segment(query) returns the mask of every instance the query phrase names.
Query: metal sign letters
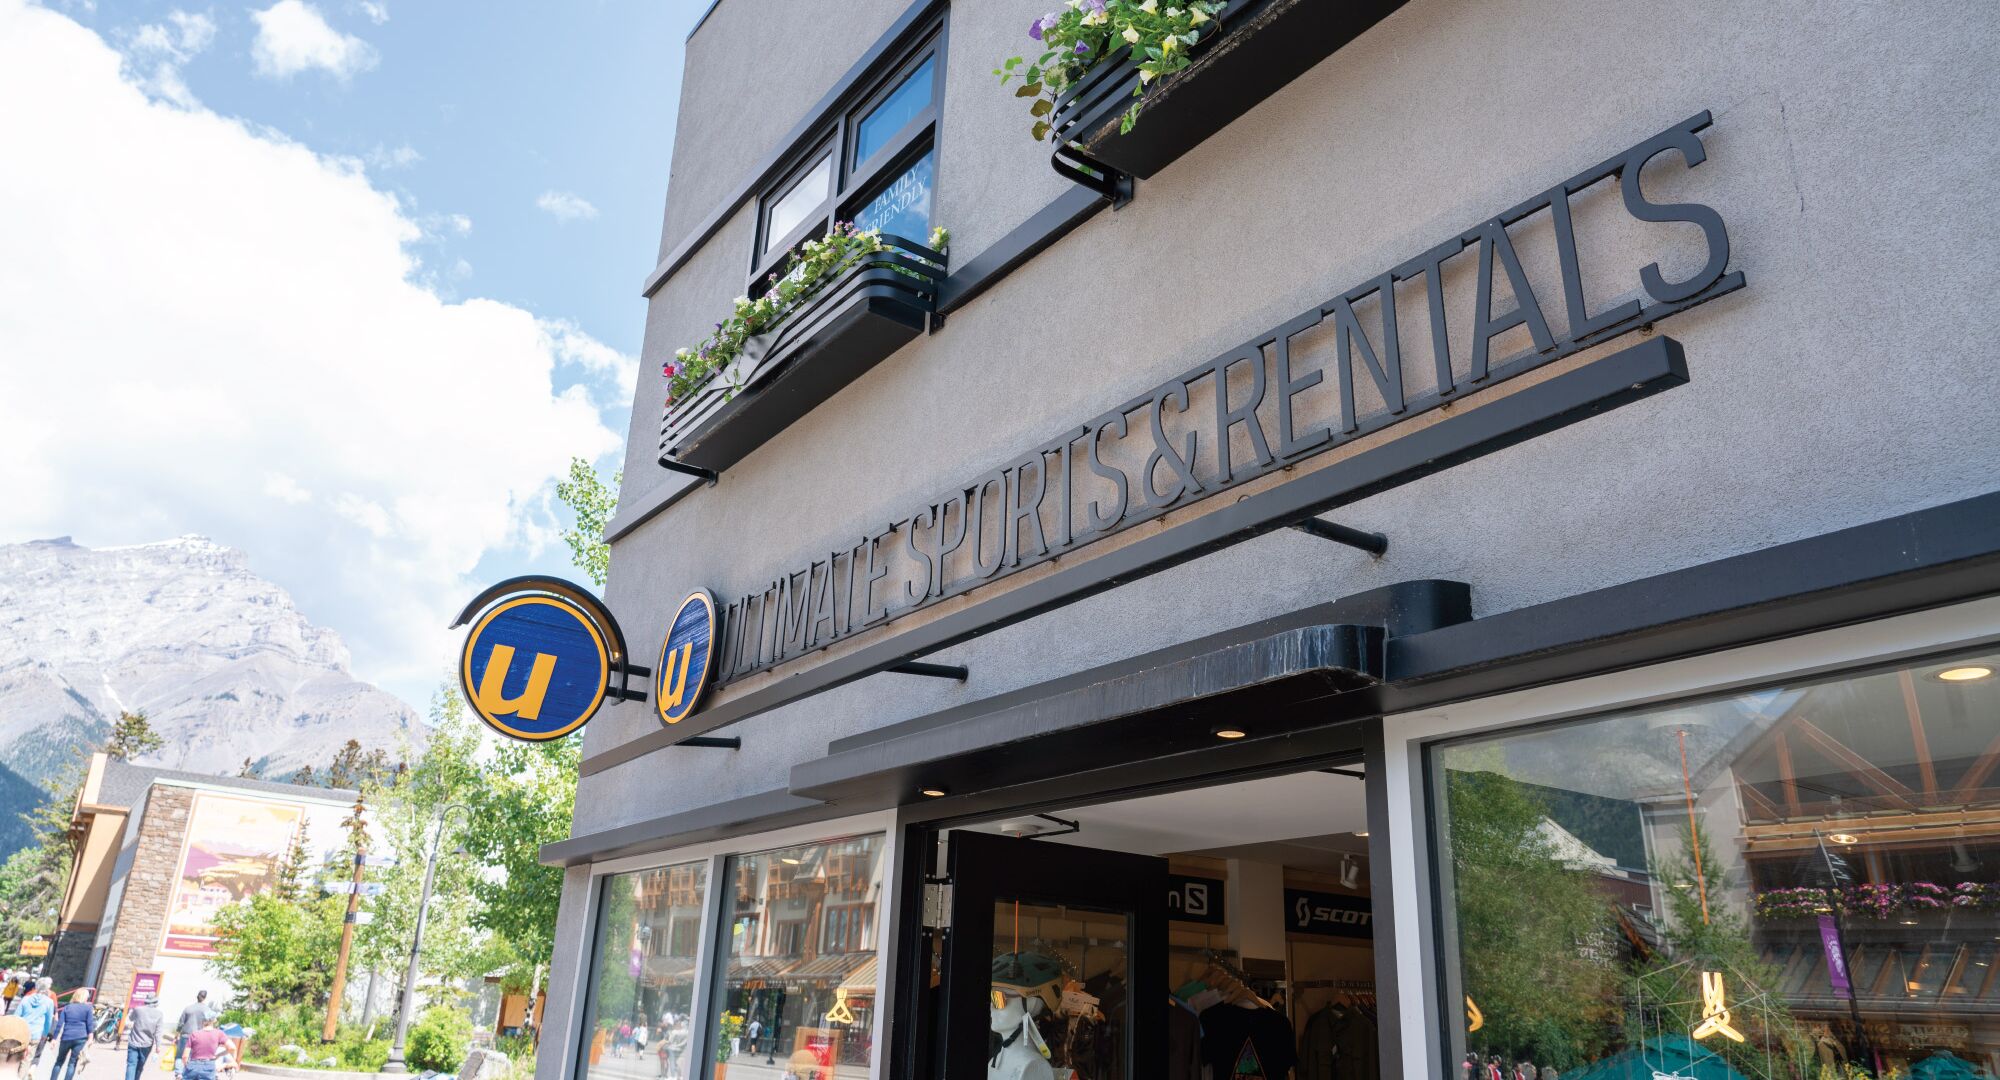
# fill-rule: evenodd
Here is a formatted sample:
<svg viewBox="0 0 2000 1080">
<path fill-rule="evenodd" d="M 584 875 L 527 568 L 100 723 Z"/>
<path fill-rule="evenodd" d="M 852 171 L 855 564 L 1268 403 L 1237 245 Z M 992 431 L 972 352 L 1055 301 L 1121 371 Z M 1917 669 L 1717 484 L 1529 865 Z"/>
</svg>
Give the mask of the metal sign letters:
<svg viewBox="0 0 2000 1080">
<path fill-rule="evenodd" d="M 1698 133 L 1712 122 L 1705 111 L 1491 218 L 976 478 L 915 505 L 883 526 L 728 602 L 720 614 L 712 685 L 729 683 L 1077 551 L 1084 546 L 1337 448 L 1741 287 L 1744 276 L 1728 271 L 1730 244 L 1721 216 L 1707 205 L 1649 200 L 1639 180 L 1648 163 L 1671 152 L 1690 170 L 1707 157 Z M 1703 249 L 1673 281 L 1661 267 L 1666 255 L 1628 269 L 1643 292 L 1593 311 L 1586 297 L 1577 244 L 1579 222 L 1610 207 L 1642 223 L 1682 223 L 1679 236 Z M 1471 319 L 1456 325 L 1445 295 L 1464 281 L 1471 270 Z M 1539 298 L 1523 257 L 1550 256 Z M 1493 356 L 1495 339 L 1524 337 L 1530 347 L 1510 357 Z M 1535 246 L 1511 233 L 1539 228 Z"/>
</svg>

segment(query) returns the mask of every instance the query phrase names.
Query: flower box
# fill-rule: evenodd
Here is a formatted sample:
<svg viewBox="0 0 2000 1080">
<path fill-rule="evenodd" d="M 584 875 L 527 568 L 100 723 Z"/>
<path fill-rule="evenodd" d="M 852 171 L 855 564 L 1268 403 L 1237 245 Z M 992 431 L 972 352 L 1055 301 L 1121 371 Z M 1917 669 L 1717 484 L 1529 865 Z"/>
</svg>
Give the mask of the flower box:
<svg viewBox="0 0 2000 1080">
<path fill-rule="evenodd" d="M 804 300 L 733 363 L 666 407 L 660 443 L 661 458 L 715 472 L 728 468 L 924 331 L 929 316 L 934 312 L 946 261 L 943 253 L 899 237 L 883 235 L 884 249 L 861 258 Z"/>
<path fill-rule="evenodd" d="M 1141 97 L 1142 115 L 1129 133 L 1119 131 L 1140 75 L 1130 50 L 1115 51 L 1058 98 L 1052 120 L 1058 146 L 1077 144 L 1090 161 L 1133 177 L 1147 178 L 1182 156 L 1403 5 L 1406 0 L 1235 0 L 1221 13 L 1222 30 L 1205 35 L 1192 51 L 1192 64 L 1160 79 Z"/>
</svg>

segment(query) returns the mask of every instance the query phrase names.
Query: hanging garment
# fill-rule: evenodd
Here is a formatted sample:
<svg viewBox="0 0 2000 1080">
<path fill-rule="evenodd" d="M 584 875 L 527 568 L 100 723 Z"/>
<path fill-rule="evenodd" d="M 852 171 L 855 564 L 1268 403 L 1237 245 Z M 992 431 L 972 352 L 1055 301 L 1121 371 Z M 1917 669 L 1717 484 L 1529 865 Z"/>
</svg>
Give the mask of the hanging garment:
<svg viewBox="0 0 2000 1080">
<path fill-rule="evenodd" d="M 1247 1008 L 1224 1004 L 1209 1008 L 1200 1014 L 1202 1057 L 1211 1070 L 1211 1080 L 1287 1080 L 1297 1060 L 1290 1024 L 1283 1015 L 1267 1008 Z"/>
<path fill-rule="evenodd" d="M 1202 1035 L 1201 1024 L 1194 1014 L 1176 1000 L 1165 1006 L 1169 1009 L 1166 1026 L 1166 1080 L 1201 1080 L 1202 1058 Z"/>
</svg>

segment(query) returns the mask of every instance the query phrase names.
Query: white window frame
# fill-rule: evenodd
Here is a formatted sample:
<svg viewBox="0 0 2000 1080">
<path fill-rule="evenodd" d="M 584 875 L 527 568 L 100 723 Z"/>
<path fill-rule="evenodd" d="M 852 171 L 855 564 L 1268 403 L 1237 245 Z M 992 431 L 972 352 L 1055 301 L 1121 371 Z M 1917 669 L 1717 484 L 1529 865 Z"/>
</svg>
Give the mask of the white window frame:
<svg viewBox="0 0 2000 1080">
<path fill-rule="evenodd" d="M 571 943 L 583 960 L 562 1030 L 569 1044 L 560 1075 L 565 1080 L 578 1080 L 578 1066 L 589 1045 L 583 1027 L 598 958 L 595 954 L 605 883 L 611 876 L 697 862 L 707 863 L 701 933 L 695 956 L 696 979 L 689 1008 L 696 1022 L 689 1044 L 689 1063 L 711 1061 L 715 1034 L 710 1005 L 715 989 L 726 866 L 729 857 L 871 834 L 882 834 L 882 893 L 876 909 L 877 974 L 872 1029 L 873 1060 L 869 1074 L 870 1080 L 882 1080 L 885 1061 L 884 1023 L 894 1008 L 895 985 L 894 922 L 899 882 L 903 873 L 896 811 L 886 810 L 592 863 L 584 905 L 581 939 Z"/>
<path fill-rule="evenodd" d="M 1399 1028 L 1404 1075 L 1456 1079 L 1455 1064 L 1443 1060 L 1438 995 L 1440 978 L 1429 809 L 1425 795 L 1424 756 L 1430 744 L 1463 736 L 1834 674 L 1847 670 L 2000 641 L 2000 598 L 1988 598 L 1866 623 L 1412 713 L 1384 718 L 1384 778 L 1387 786 L 1391 900 L 1396 916 L 1393 931 L 1397 967 Z"/>
</svg>

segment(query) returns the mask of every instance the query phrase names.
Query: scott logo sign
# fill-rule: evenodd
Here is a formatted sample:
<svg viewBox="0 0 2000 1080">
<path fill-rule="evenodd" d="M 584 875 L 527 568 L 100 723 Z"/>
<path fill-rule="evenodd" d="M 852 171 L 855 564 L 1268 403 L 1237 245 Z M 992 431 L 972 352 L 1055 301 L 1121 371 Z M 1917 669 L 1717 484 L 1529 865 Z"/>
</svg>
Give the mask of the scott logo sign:
<svg viewBox="0 0 2000 1080">
<path fill-rule="evenodd" d="M 1372 937 L 1372 904 L 1368 897 L 1294 889 L 1286 889 L 1285 894 L 1289 931 L 1298 934 L 1367 938 Z"/>
</svg>

